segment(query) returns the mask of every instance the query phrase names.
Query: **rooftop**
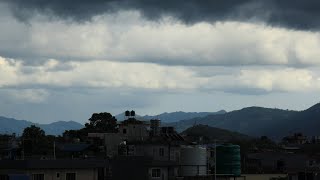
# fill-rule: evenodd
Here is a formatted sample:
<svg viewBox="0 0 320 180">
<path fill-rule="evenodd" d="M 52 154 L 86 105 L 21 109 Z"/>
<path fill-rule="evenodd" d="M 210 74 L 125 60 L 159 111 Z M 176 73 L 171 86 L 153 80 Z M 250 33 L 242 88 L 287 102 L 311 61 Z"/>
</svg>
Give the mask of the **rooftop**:
<svg viewBox="0 0 320 180">
<path fill-rule="evenodd" d="M 0 160 L 0 169 L 84 169 L 91 168 L 106 167 L 110 163 L 106 160 Z"/>
</svg>

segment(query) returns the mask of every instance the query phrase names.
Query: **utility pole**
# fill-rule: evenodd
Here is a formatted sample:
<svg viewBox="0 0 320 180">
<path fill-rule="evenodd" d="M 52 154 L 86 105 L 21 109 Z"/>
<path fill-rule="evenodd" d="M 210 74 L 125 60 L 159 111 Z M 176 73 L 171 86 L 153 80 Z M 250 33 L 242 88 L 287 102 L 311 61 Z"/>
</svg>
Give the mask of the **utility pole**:
<svg viewBox="0 0 320 180">
<path fill-rule="evenodd" d="M 56 150 L 55 145 L 55 140 L 53 143 L 53 152 L 54 160 L 56 160 L 56 155 L 55 148 Z"/>
<path fill-rule="evenodd" d="M 214 167 L 214 178 L 215 176 L 214 180 L 216 180 L 216 176 L 217 172 L 216 173 L 217 169 L 217 141 L 215 138 L 214 143 L 215 143 L 214 156 L 214 162 L 215 160 Z"/>
</svg>

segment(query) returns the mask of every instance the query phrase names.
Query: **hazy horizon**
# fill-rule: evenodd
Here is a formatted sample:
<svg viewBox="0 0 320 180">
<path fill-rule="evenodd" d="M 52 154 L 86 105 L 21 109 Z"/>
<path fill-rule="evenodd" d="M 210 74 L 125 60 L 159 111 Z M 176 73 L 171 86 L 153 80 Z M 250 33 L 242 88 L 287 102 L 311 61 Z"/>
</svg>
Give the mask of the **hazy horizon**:
<svg viewBox="0 0 320 180">
<path fill-rule="evenodd" d="M 248 107 L 254 107 L 252 106 L 267 108 L 273 108 L 287 110 L 301 111 L 306 109 L 318 103 L 315 103 L 302 109 L 298 109 L 282 108 L 270 106 L 262 106 L 256 105 L 241 107 L 237 109 L 232 109 L 228 110 L 224 109 L 209 111 L 185 111 L 181 110 L 169 111 L 164 111 L 152 113 L 139 113 L 136 109 L 128 108 L 122 111 L 114 113 L 106 110 L 107 111 L 100 111 L 92 112 L 92 113 L 87 115 L 86 118 L 82 118 L 81 120 L 73 119 L 51 119 L 44 121 L 45 119 L 38 121 L 34 119 L 27 119 L 23 117 L 17 117 L 1 115 L 0 116 L 3 116 L 9 118 L 13 118 L 19 120 L 25 120 L 33 122 L 33 123 L 48 124 L 55 122 L 62 121 L 74 121 L 82 124 L 86 123 L 89 118 L 90 118 L 92 114 L 93 113 L 108 112 L 115 116 L 119 115 L 123 113 L 127 110 L 135 110 L 137 114 L 137 115 L 146 116 L 155 116 L 164 113 L 183 112 L 196 112 L 194 113 L 201 112 L 217 112 L 223 110 L 227 112 L 232 112 L 230 111 L 239 110 Z"/>
</svg>

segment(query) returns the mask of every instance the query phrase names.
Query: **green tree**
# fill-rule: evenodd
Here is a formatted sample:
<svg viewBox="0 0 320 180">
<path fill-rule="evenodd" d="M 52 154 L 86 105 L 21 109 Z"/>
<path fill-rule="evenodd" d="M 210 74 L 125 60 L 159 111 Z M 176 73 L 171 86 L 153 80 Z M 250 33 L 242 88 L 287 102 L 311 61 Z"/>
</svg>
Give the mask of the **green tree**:
<svg viewBox="0 0 320 180">
<path fill-rule="evenodd" d="M 44 155 L 48 154 L 51 150 L 52 142 L 52 140 L 51 140 L 53 137 L 46 136 L 44 130 L 41 129 L 41 128 L 34 125 L 31 125 L 31 126 L 24 129 L 22 136 L 22 147 L 27 155 Z"/>
<path fill-rule="evenodd" d="M 65 141 L 69 141 L 75 138 L 79 138 L 81 141 L 85 141 L 88 135 L 88 133 L 101 133 L 105 132 L 109 133 L 113 133 L 118 131 L 117 126 L 117 122 L 116 118 L 109 113 L 107 112 L 102 112 L 100 113 L 93 113 L 91 117 L 87 120 L 90 122 L 86 123 L 85 122 L 85 127 L 81 129 L 77 130 L 67 130 L 63 133 L 63 137 Z"/>
<path fill-rule="evenodd" d="M 32 139 L 37 140 L 45 137 L 45 132 L 41 128 L 34 125 L 31 125 L 31 126 L 24 129 L 22 136 L 22 138 L 27 139 Z"/>
<path fill-rule="evenodd" d="M 90 119 L 89 117 L 89 123 L 86 123 L 85 126 L 86 129 L 91 132 L 107 132 L 111 133 L 113 132 L 117 132 L 117 122 L 116 118 L 109 113 L 107 112 L 103 112 L 99 113 L 93 113 L 91 117 Z"/>
<path fill-rule="evenodd" d="M 75 138 L 79 138 L 82 141 L 84 141 L 86 138 L 89 132 L 86 128 L 83 128 L 79 130 L 66 130 L 63 134 L 64 141 L 71 141 L 75 139 Z"/>
</svg>

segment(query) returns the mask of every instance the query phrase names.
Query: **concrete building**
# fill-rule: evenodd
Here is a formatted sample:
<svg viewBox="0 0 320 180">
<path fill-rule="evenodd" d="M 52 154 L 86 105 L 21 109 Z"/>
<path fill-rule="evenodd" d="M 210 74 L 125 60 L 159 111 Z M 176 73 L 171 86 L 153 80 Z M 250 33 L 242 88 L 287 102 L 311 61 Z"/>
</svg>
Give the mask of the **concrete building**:
<svg viewBox="0 0 320 180">
<path fill-rule="evenodd" d="M 149 132 L 148 130 L 149 124 L 143 121 L 138 120 L 133 117 L 131 117 L 126 120 L 120 123 L 119 126 L 119 132 L 115 133 L 88 133 L 88 139 L 94 144 L 100 146 L 100 149 L 109 157 L 117 156 L 119 152 L 119 147 L 124 144 L 126 144 L 130 142 L 140 142 L 148 140 L 149 136 Z"/>
<path fill-rule="evenodd" d="M 241 176 L 237 177 L 231 177 L 227 175 L 219 175 L 217 176 L 217 180 L 288 180 L 288 175 L 286 174 L 242 174 Z"/>
<path fill-rule="evenodd" d="M 118 156 L 112 160 L 112 180 L 122 180 L 126 179 L 139 180 L 162 180 L 175 179 L 178 175 L 178 170 L 174 168 L 176 167 L 176 163 L 167 161 L 156 161 L 151 158 L 143 156 Z"/>
<path fill-rule="evenodd" d="M 311 143 L 316 144 L 320 144 L 320 136 L 312 136 L 311 141 Z"/>
<path fill-rule="evenodd" d="M 283 138 L 283 140 L 282 140 L 284 144 L 290 144 L 299 145 L 304 144 L 308 142 L 307 136 L 306 136 L 301 133 L 295 133 L 291 136 L 288 136 Z"/>
<path fill-rule="evenodd" d="M 11 134 L 13 135 L 0 135 L 0 160 L 3 159 L 11 159 L 11 160 L 15 159 L 18 151 L 19 151 L 18 140 L 15 134 Z"/>
<path fill-rule="evenodd" d="M 130 118 L 124 121 L 119 124 L 119 133 L 122 138 L 127 141 L 143 141 L 148 139 L 149 135 L 148 128 L 150 125 L 143 121 L 138 120 L 134 118 Z"/>
<path fill-rule="evenodd" d="M 98 144 L 98 145 L 103 152 L 109 157 L 112 157 L 118 155 L 118 147 L 124 139 L 119 133 L 88 133 L 88 137 L 92 142 L 94 144 Z"/>
<path fill-rule="evenodd" d="M 22 180 L 106 180 L 109 167 L 109 162 L 104 160 L 0 160 L 0 179 L 3 180 L 21 179 Z"/>
</svg>

